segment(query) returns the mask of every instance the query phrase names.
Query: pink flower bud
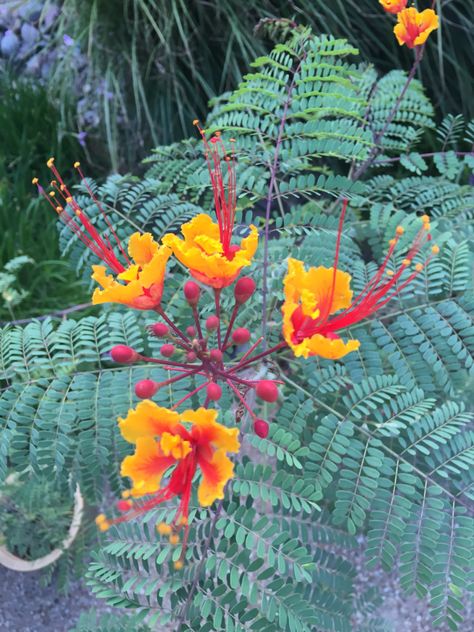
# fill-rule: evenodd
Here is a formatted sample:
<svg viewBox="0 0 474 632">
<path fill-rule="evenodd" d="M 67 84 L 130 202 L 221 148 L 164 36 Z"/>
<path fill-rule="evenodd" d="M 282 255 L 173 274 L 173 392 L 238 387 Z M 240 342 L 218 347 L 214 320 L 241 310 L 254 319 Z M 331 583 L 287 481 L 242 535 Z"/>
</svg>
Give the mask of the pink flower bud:
<svg viewBox="0 0 474 632">
<path fill-rule="evenodd" d="M 126 500 L 121 500 L 117 501 L 116 506 L 118 510 L 119 511 L 123 513 L 128 511 L 133 505 L 132 501 Z"/>
<path fill-rule="evenodd" d="M 265 438 L 268 436 L 269 430 L 269 425 L 265 420 L 261 419 L 256 419 L 254 422 L 253 427 L 255 434 L 256 434 L 261 438 Z"/>
<path fill-rule="evenodd" d="M 157 392 L 159 385 L 158 383 L 150 379 L 145 379 L 140 381 L 135 384 L 135 392 L 137 396 L 142 399 L 146 399 L 150 398 Z"/>
<path fill-rule="evenodd" d="M 213 331 L 217 329 L 219 325 L 219 321 L 220 322 L 218 317 L 214 315 L 207 317 L 205 325 L 207 330 L 209 331 Z"/>
<path fill-rule="evenodd" d="M 206 390 L 207 392 L 207 397 L 212 401 L 217 401 L 221 398 L 222 394 L 222 390 L 220 386 L 216 383 L 214 382 L 210 382 L 212 383 L 209 383 Z"/>
<path fill-rule="evenodd" d="M 129 346 L 120 344 L 113 347 L 110 352 L 112 358 L 115 362 L 120 363 L 129 363 L 133 362 L 137 359 L 139 354 L 133 349 Z"/>
<path fill-rule="evenodd" d="M 222 362 L 223 355 L 221 351 L 218 349 L 212 349 L 210 352 L 210 359 L 215 362 L 220 363 Z"/>
<path fill-rule="evenodd" d="M 187 301 L 191 306 L 197 305 L 200 296 L 201 290 L 200 286 L 195 282 L 190 280 L 185 283 L 184 288 L 184 294 Z"/>
<path fill-rule="evenodd" d="M 248 277 L 241 277 L 236 283 L 234 290 L 234 295 L 235 299 L 238 304 L 243 304 L 252 296 L 256 289 L 256 285 L 252 278 Z"/>
<path fill-rule="evenodd" d="M 170 357 L 174 354 L 175 350 L 175 346 L 171 343 L 167 343 L 161 346 L 160 353 L 165 357 Z"/>
<path fill-rule="evenodd" d="M 186 328 L 186 333 L 189 337 L 193 337 L 196 335 L 196 331 L 195 327 L 191 325 Z"/>
<path fill-rule="evenodd" d="M 169 329 L 167 325 L 163 323 L 156 323 L 152 325 L 151 324 L 150 329 L 155 336 L 160 337 L 164 337 L 168 335 L 169 331 Z"/>
<path fill-rule="evenodd" d="M 278 389 L 276 385 L 273 381 L 267 380 L 262 380 L 257 383 L 256 388 L 256 395 L 265 401 L 272 403 L 278 399 Z"/>
<path fill-rule="evenodd" d="M 186 358 L 188 362 L 194 362 L 197 358 L 197 356 L 195 352 L 194 351 L 190 351 L 186 353 Z"/>
<path fill-rule="evenodd" d="M 233 333 L 232 334 L 232 339 L 236 344 L 241 345 L 245 344 L 246 343 L 250 340 L 251 335 L 249 330 L 245 328 L 241 327 L 236 329 L 235 329 Z"/>
</svg>

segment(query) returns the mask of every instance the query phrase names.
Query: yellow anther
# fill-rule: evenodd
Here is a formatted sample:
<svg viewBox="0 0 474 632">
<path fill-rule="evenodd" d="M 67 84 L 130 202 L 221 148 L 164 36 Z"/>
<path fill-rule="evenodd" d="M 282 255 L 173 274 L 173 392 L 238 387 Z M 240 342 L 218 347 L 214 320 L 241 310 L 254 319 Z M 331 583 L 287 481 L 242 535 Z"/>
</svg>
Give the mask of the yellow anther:
<svg viewBox="0 0 474 632">
<path fill-rule="evenodd" d="M 430 224 L 428 223 L 424 223 L 423 225 L 423 229 L 429 231 L 430 229 Z"/>
<path fill-rule="evenodd" d="M 81 210 L 78 209 L 74 211 L 75 215 L 78 217 L 82 216 L 81 215 Z"/>
<path fill-rule="evenodd" d="M 402 263 L 405 266 L 409 266 L 411 264 L 411 260 L 407 258 L 405 258 Z"/>
<path fill-rule="evenodd" d="M 52 157 L 48 159 L 47 163 L 46 163 L 49 168 L 51 168 L 53 164 L 55 159 L 53 158 L 55 157 Z"/>
<path fill-rule="evenodd" d="M 433 254 L 437 254 L 441 251 L 440 250 L 439 246 L 435 245 L 433 245 L 431 250 Z"/>
<path fill-rule="evenodd" d="M 49 194 L 50 197 L 54 197 L 55 196 L 55 192 L 54 191 L 50 191 Z"/>
<path fill-rule="evenodd" d="M 56 180 L 52 180 L 50 183 L 50 186 L 54 186 L 58 183 L 57 182 Z"/>
<path fill-rule="evenodd" d="M 176 570 L 180 570 L 182 569 L 184 565 L 183 561 L 179 560 L 174 562 L 174 569 Z"/>
<path fill-rule="evenodd" d="M 127 499 L 129 498 L 131 494 L 130 490 L 123 490 L 121 494 L 122 498 Z"/>
<path fill-rule="evenodd" d="M 63 210 L 64 209 L 60 206 L 56 206 L 56 209 L 55 210 L 59 213 L 61 213 Z"/>
<path fill-rule="evenodd" d="M 186 525 L 188 524 L 188 520 L 187 517 L 183 516 L 182 516 L 179 521 L 179 524 L 182 525 Z"/>
<path fill-rule="evenodd" d="M 60 185 L 60 190 L 63 191 L 66 189 L 66 186 L 63 184 Z"/>
<path fill-rule="evenodd" d="M 194 119 L 193 121 L 193 125 L 197 125 L 199 124 L 199 120 L 198 119 Z"/>
<path fill-rule="evenodd" d="M 66 197 L 66 203 L 71 204 L 73 200 L 73 198 L 69 196 L 70 197 Z"/>
<path fill-rule="evenodd" d="M 156 529 L 159 534 L 162 535 L 170 535 L 172 530 L 170 525 L 164 522 L 163 522 L 156 524 Z"/>
<path fill-rule="evenodd" d="M 396 243 L 396 239 L 390 239 L 389 242 L 389 246 L 393 247 Z"/>
<path fill-rule="evenodd" d="M 37 177 L 34 177 L 32 180 L 32 184 L 35 185 L 37 185 L 39 181 Z"/>
<path fill-rule="evenodd" d="M 396 234 L 398 235 L 402 235 L 404 232 L 404 228 L 401 226 L 397 226 L 396 230 Z"/>
<path fill-rule="evenodd" d="M 394 275 L 394 271 L 392 270 L 387 270 L 386 272 L 387 276 L 392 277 Z"/>
<path fill-rule="evenodd" d="M 428 223 L 430 221 L 430 217 L 426 214 L 425 214 L 421 216 L 421 219 L 423 223 Z"/>
<path fill-rule="evenodd" d="M 73 168 L 77 168 L 80 167 L 80 163 L 81 162 L 77 161 L 75 162 L 74 162 L 73 166 L 75 167 Z"/>
<path fill-rule="evenodd" d="M 418 263 L 415 265 L 415 269 L 417 272 L 421 272 L 423 270 L 423 266 L 424 267 L 422 263 Z"/>
<path fill-rule="evenodd" d="M 110 527 L 110 523 L 109 522 L 105 522 L 97 525 L 100 531 L 103 532 L 107 531 Z"/>
<path fill-rule="evenodd" d="M 174 534 L 169 537 L 169 541 L 171 545 L 177 545 L 180 541 L 180 539 L 178 535 Z"/>
<path fill-rule="evenodd" d="M 108 521 L 105 515 L 106 514 L 101 513 L 100 515 L 99 513 L 95 519 L 96 524 L 100 524 Z"/>
</svg>

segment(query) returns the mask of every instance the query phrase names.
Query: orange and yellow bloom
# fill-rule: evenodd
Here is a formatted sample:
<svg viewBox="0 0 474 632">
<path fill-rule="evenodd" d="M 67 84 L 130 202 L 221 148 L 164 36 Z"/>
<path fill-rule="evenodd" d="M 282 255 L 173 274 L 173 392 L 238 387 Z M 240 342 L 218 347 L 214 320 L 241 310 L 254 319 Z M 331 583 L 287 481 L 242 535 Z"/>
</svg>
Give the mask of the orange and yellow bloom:
<svg viewBox="0 0 474 632">
<path fill-rule="evenodd" d="M 407 4 L 407 0 L 379 0 L 379 2 L 385 10 L 389 13 L 396 14 L 405 9 Z"/>
<path fill-rule="evenodd" d="M 217 224 L 206 214 L 200 214 L 181 227 L 184 240 L 173 234 L 164 235 L 163 243 L 171 248 L 177 259 L 186 266 L 197 280 L 218 290 L 229 285 L 236 279 L 243 267 L 249 266 L 258 246 L 258 232 L 255 226 L 250 225 L 250 234 L 242 240 L 240 246 L 231 243 L 235 223 L 236 205 L 236 179 L 234 150 L 229 156 L 218 131 L 208 142 L 203 131 L 195 120 L 201 134 L 205 149 L 205 154 L 212 186 Z M 221 165 L 223 161 L 226 165 L 226 183 Z"/>
<path fill-rule="evenodd" d="M 201 408 L 180 413 L 160 407 L 150 400 L 144 400 L 124 418 L 119 420 L 120 431 L 126 440 L 135 444 L 135 453 L 125 458 L 122 464 L 121 473 L 132 481 L 132 488 L 124 495 L 135 500 L 120 501 L 123 515 L 110 521 L 101 515 L 97 521 L 100 528 L 105 531 L 110 525 L 130 519 L 176 497 L 181 499 L 171 524 L 158 524 L 158 532 L 169 535 L 171 543 L 179 541 L 178 533 L 184 526 L 183 555 L 188 533 L 188 516 L 194 476 L 199 470 L 201 477 L 197 490 L 197 498 L 200 506 L 210 506 L 215 500 L 223 498 L 225 485 L 233 475 L 233 464 L 226 453 L 237 453 L 240 447 L 237 428 L 230 429 L 217 422 L 218 410 Z M 169 469 L 171 473 L 166 484 L 162 486 L 162 479 Z M 149 499 L 141 500 L 144 495 L 150 495 Z"/>
<path fill-rule="evenodd" d="M 117 274 L 117 281 L 112 275 L 107 274 L 107 266 L 99 265 L 92 266 L 93 270 L 92 278 L 100 284 L 103 289 L 95 289 L 92 299 L 93 304 L 112 302 L 124 304 L 137 309 L 155 309 L 159 307 L 162 295 L 167 262 L 171 254 L 171 250 L 167 247 L 156 243 L 150 233 L 141 234 L 137 232 L 131 235 L 128 245 L 128 251 L 131 261 L 128 267 Z"/>
<path fill-rule="evenodd" d="M 398 21 L 394 28 L 394 33 L 400 45 L 406 44 L 410 48 L 424 44 L 432 31 L 436 30 L 439 26 L 438 15 L 431 9 L 427 9 L 419 13 L 415 8 L 411 7 L 400 11 L 397 16 Z"/>
<path fill-rule="evenodd" d="M 197 280 L 216 289 L 220 289 L 229 285 L 236 279 L 243 267 L 250 265 L 258 244 L 258 232 L 254 225 L 250 226 L 250 234 L 242 240 L 240 246 L 230 246 L 226 252 L 220 233 L 219 227 L 207 214 L 200 214 L 181 227 L 184 240 L 173 234 L 168 234 L 163 237 L 163 243 L 171 248 L 177 259 L 188 268 L 193 277 Z"/>
<path fill-rule="evenodd" d="M 284 281 L 285 300 L 282 308 L 283 318 L 283 336 L 295 355 L 304 357 L 315 356 L 336 360 L 359 348 L 359 341 L 351 339 L 344 341 L 339 332 L 369 316 L 381 308 L 393 298 L 420 273 L 425 266 L 421 263 L 417 263 L 407 277 L 401 280 L 402 275 L 410 268 L 413 259 L 425 243 L 431 240 L 429 218 L 426 214 L 422 218 L 422 226 L 401 265 L 395 270 L 387 268 L 400 237 L 404 232 L 402 227 L 398 227 L 394 238 L 390 240 L 388 253 L 379 269 L 355 298 L 350 288 L 351 276 L 337 268 L 340 240 L 346 205 L 345 203 L 340 222 L 334 264 L 331 268 L 322 267 L 306 269 L 301 261 L 289 258 L 288 271 Z M 440 249 L 433 245 L 432 251 L 435 255 Z"/>
<path fill-rule="evenodd" d="M 171 253 L 169 247 L 157 245 L 150 233 L 141 234 L 137 232 L 131 235 L 128 244 L 128 255 L 101 204 L 94 194 L 81 170 L 79 161 L 74 164 L 92 200 L 96 205 L 109 230 L 110 238 L 101 234 L 69 191 L 54 163 L 54 158 L 50 158 L 47 163 L 56 178 L 51 181 L 51 189 L 48 194 L 39 183 L 37 177 L 32 180 L 37 187 L 40 194 L 49 202 L 60 218 L 69 228 L 105 265 L 93 265 L 92 278 L 102 286 L 102 290 L 95 289 L 92 299 L 93 304 L 116 302 L 138 309 L 157 309 L 161 302 L 166 265 Z M 106 272 L 108 268 L 116 275 L 116 279 Z M 116 243 L 112 246 L 111 238 Z"/>
</svg>

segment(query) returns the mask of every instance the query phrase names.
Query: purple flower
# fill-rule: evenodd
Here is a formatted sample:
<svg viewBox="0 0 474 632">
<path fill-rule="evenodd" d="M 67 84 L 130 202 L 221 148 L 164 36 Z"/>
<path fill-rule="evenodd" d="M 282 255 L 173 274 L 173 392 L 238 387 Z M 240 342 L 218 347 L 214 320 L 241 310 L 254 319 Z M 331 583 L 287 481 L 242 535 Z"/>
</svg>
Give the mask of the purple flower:
<svg viewBox="0 0 474 632">
<path fill-rule="evenodd" d="M 74 39 L 69 36 L 68 34 L 64 34 L 63 37 L 64 44 L 69 47 L 74 45 Z"/>
<path fill-rule="evenodd" d="M 83 131 L 80 131 L 77 136 L 79 143 L 82 147 L 85 147 L 86 143 L 85 144 L 85 140 L 87 136 L 87 132 Z"/>
</svg>

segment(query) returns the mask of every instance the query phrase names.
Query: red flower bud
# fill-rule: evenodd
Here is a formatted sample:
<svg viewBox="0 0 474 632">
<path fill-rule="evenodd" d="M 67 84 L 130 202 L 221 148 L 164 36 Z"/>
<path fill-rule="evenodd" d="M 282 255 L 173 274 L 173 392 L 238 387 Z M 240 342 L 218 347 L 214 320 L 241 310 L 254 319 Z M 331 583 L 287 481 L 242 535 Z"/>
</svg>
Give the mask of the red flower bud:
<svg viewBox="0 0 474 632">
<path fill-rule="evenodd" d="M 151 324 L 150 329 L 155 336 L 158 337 L 164 337 L 168 335 L 169 331 L 169 329 L 167 325 L 163 323 L 156 323 L 152 325 Z"/>
<path fill-rule="evenodd" d="M 140 381 L 135 384 L 135 392 L 137 396 L 142 399 L 146 399 L 150 398 L 157 392 L 159 385 L 158 383 L 150 379 L 145 379 Z"/>
<path fill-rule="evenodd" d="M 196 360 L 197 356 L 195 352 L 194 351 L 190 351 L 186 353 L 186 358 L 188 362 L 193 362 Z"/>
<path fill-rule="evenodd" d="M 241 277 L 236 283 L 234 289 L 234 293 L 235 299 L 238 304 L 242 304 L 246 302 L 253 294 L 256 288 L 256 285 L 252 278 L 248 277 Z"/>
<path fill-rule="evenodd" d="M 250 331 L 246 328 L 241 327 L 236 329 L 235 329 L 233 333 L 232 334 L 232 339 L 236 344 L 241 345 L 245 344 L 246 343 L 250 340 L 250 335 L 251 337 Z"/>
<path fill-rule="evenodd" d="M 261 438 L 265 438 L 268 436 L 269 430 L 269 425 L 265 420 L 261 419 L 256 419 L 254 422 L 253 427 L 255 434 L 256 434 Z"/>
<path fill-rule="evenodd" d="M 186 334 L 190 337 L 194 337 L 196 333 L 196 331 L 195 327 L 191 325 L 186 328 Z"/>
<path fill-rule="evenodd" d="M 222 362 L 223 355 L 221 351 L 218 349 L 212 349 L 210 352 L 210 359 L 215 362 L 219 363 Z"/>
<path fill-rule="evenodd" d="M 112 358 L 115 362 L 120 363 L 129 363 L 133 362 L 137 359 L 139 354 L 133 349 L 129 346 L 120 344 L 113 347 L 110 352 Z"/>
<path fill-rule="evenodd" d="M 217 329 L 219 325 L 219 319 L 217 316 L 213 315 L 207 318 L 205 323 L 207 331 L 212 331 Z"/>
<path fill-rule="evenodd" d="M 262 380 L 257 383 L 256 388 L 256 395 L 265 401 L 272 403 L 278 399 L 278 389 L 276 385 L 273 381 L 267 380 Z"/>
<path fill-rule="evenodd" d="M 212 401 L 218 401 L 221 397 L 222 393 L 222 389 L 221 388 L 217 383 L 213 382 L 212 382 L 210 383 L 209 383 L 206 390 L 207 392 L 207 397 Z"/>
<path fill-rule="evenodd" d="M 201 290 L 200 286 L 195 282 L 190 280 L 185 283 L 184 288 L 184 294 L 187 301 L 191 306 L 197 305 L 200 296 Z"/>
<path fill-rule="evenodd" d="M 175 346 L 173 344 L 167 343 L 161 346 L 160 353 L 165 357 L 170 357 L 174 354 L 175 350 Z"/>
<path fill-rule="evenodd" d="M 117 510 L 123 513 L 123 512 L 127 512 L 133 505 L 132 501 L 126 500 L 118 500 L 116 504 Z"/>
</svg>

